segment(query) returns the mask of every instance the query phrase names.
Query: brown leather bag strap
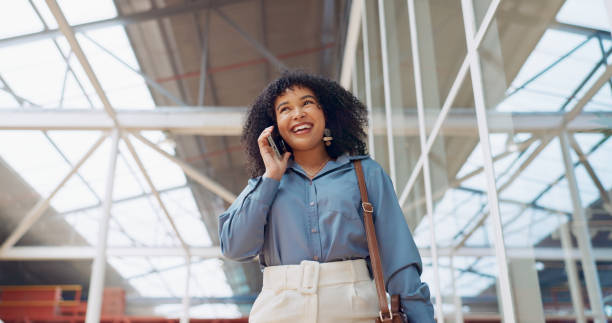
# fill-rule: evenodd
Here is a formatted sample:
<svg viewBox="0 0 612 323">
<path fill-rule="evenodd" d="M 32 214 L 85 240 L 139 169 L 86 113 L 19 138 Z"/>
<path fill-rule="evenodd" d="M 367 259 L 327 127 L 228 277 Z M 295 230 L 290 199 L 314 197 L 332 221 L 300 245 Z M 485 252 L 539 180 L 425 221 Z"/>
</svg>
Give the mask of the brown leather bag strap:
<svg viewBox="0 0 612 323">
<path fill-rule="evenodd" d="M 373 207 L 371 203 L 369 203 L 366 184 L 365 181 L 362 166 L 360 160 L 354 160 L 354 165 L 357 176 L 362 203 L 366 235 L 372 268 L 377 291 L 380 310 L 379 315 L 381 316 L 381 320 L 386 319 L 391 317 L 388 305 L 384 282 L 380 255 L 373 220 Z"/>
</svg>

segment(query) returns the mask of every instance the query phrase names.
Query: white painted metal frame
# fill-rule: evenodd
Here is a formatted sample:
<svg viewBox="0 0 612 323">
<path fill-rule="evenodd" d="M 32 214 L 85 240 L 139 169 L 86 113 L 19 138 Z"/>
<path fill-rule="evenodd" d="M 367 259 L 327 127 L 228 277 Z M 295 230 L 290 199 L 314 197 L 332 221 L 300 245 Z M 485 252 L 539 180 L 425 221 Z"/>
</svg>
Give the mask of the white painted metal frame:
<svg viewBox="0 0 612 323">
<path fill-rule="evenodd" d="M 385 0 L 378 0 L 379 28 L 380 32 L 383 74 L 383 87 L 385 107 L 386 130 L 388 155 L 389 161 L 389 174 L 395 189 L 397 184 L 396 175 L 395 155 L 393 135 L 393 122 L 391 102 L 390 84 L 388 52 L 387 36 L 385 12 Z"/>
<path fill-rule="evenodd" d="M 138 155 L 127 135 L 122 135 L 125 143 L 133 158 L 141 172 L 152 192 L 154 196 L 157 201 L 160 208 L 171 226 L 176 237 L 179 241 L 185 252 L 188 258 L 190 254 L 188 244 L 184 240 L 181 235 L 174 221 L 170 215 L 159 193 L 155 187 L 150 177 Z"/>
<path fill-rule="evenodd" d="M 130 132 L 134 131 L 155 130 L 165 131 L 175 134 L 193 134 L 215 136 L 240 136 L 246 107 L 169 107 L 161 106 L 151 110 L 115 109 L 116 117 L 122 130 Z M 115 127 L 113 122 L 103 110 L 94 110 L 87 107 L 80 109 L 25 109 L 17 107 L 13 109 L 0 109 L 0 130 L 78 130 L 91 131 L 95 130 L 110 131 Z M 490 133 L 529 132 L 538 135 L 549 136 L 556 131 L 563 122 L 565 114 L 560 112 L 540 113 L 536 114 L 487 111 Z M 444 123 L 439 130 L 444 130 L 445 134 L 476 137 L 478 133 L 473 124 L 475 114 L 465 109 L 456 108 L 446 116 Z M 606 121 L 612 119 L 612 112 L 582 112 L 566 126 L 568 132 L 600 132 Z M 399 135 L 418 136 L 418 116 L 416 112 L 405 112 L 401 119 L 394 120 L 394 131 Z M 370 126 L 368 130 L 370 143 L 374 135 L 386 135 L 385 122 L 382 116 L 370 116 L 368 118 Z M 366 88 L 366 95 L 371 96 L 371 88 Z"/>
<path fill-rule="evenodd" d="M 213 10 L 228 24 L 236 31 L 248 42 L 263 56 L 281 72 L 289 68 L 263 45 L 258 41 L 251 36 L 225 14 L 222 10 L 218 8 L 214 8 Z"/>
<path fill-rule="evenodd" d="M 450 89 L 449 93 L 443 104 L 442 108 L 437 117 L 430 134 L 425 148 L 425 152 L 429 153 L 445 120 L 465 78 L 469 67 L 469 63 L 476 51 L 468 50 L 467 55 L 464 60 Z M 496 0 L 490 4 L 489 8 L 473 41 L 474 48 L 478 48 L 483 39 L 485 34 L 489 27 L 497 10 L 500 1 Z M 421 155 L 414 168 L 406 184 L 402 190 L 399 199 L 400 205 L 404 205 L 421 169 L 423 165 L 423 159 Z"/>
<path fill-rule="evenodd" d="M 356 61 L 356 52 L 358 44 L 359 34 L 362 17 L 365 11 L 365 5 L 363 1 L 351 1 L 351 8 L 348 26 L 342 65 L 340 76 L 340 83 L 344 88 L 348 89 L 350 84 L 351 76 L 354 72 L 353 71 L 354 62 Z"/>
<path fill-rule="evenodd" d="M 431 180 L 431 176 L 429 166 L 429 155 L 425 150 L 427 138 L 424 111 L 424 105 L 420 55 L 419 50 L 419 42 L 416 21 L 415 5 L 414 0 L 407 0 L 408 10 L 408 17 L 409 23 L 415 85 L 415 89 L 419 126 L 419 136 L 421 148 L 421 158 L 423 161 L 423 174 L 425 190 L 426 204 L 426 215 L 429 220 L 430 244 L 431 248 L 434 276 L 434 288 L 436 300 L 435 305 L 439 323 L 444 323 L 445 319 L 445 315 L 443 309 L 443 300 L 441 292 L 439 268 L 438 259 L 436 233 L 436 227 L 434 219 Z"/>
<path fill-rule="evenodd" d="M 575 173 L 569 150 L 569 145 L 568 134 L 563 130 L 559 137 L 560 139 L 561 151 L 565 168 L 567 181 L 573 208 L 572 228 L 581 251 L 581 262 L 585 279 L 592 314 L 593 314 L 595 323 L 605 323 L 607 321 L 603 305 L 603 297 L 598 273 L 593 254 L 588 224 L 582 203 L 580 197 Z"/>
<path fill-rule="evenodd" d="M 372 108 L 372 98 L 371 75 L 370 63 L 369 42 L 367 19 L 367 16 L 365 0 L 361 0 L 362 6 L 361 31 L 363 50 L 364 79 L 365 83 L 365 93 L 366 105 L 368 113 L 368 147 L 371 158 L 375 159 L 374 136 L 374 128 Z"/>
<path fill-rule="evenodd" d="M 483 158 L 484 173 L 486 178 L 490 217 L 493 235 L 495 251 L 498 268 L 498 279 L 499 293 L 501 296 L 501 312 L 504 322 L 516 322 L 516 315 L 514 309 L 513 299 L 503 233 L 503 229 L 499 207 L 495 176 L 489 139 L 489 133 L 487 121 L 482 74 L 479 55 L 478 51 L 479 47 L 475 44 L 476 28 L 476 23 L 472 0 L 462 0 L 462 9 L 468 54 L 471 53 L 469 61 L 474 98 L 480 139 L 480 146 L 482 150 Z M 500 0 L 494 0 L 489 8 L 496 8 Z M 492 18 L 495 11 L 488 10 L 487 15 L 490 14 Z"/>
<path fill-rule="evenodd" d="M 221 185 L 202 174 L 194 168 L 190 166 L 186 163 L 173 156 L 161 149 L 138 133 L 135 132 L 130 134 L 140 141 L 165 157 L 179 166 L 187 175 L 200 184 L 222 198 L 227 202 L 231 204 L 236 199 L 235 195 Z"/>
<path fill-rule="evenodd" d="M 96 251 L 94 247 L 32 246 L 17 246 L 0 255 L 0 260 L 23 261 L 62 260 L 81 260 L 94 259 Z M 184 257 L 185 253 L 183 247 L 107 247 L 107 255 L 111 257 L 153 257 L 157 256 L 178 257 Z M 554 247 L 521 248 L 515 247 L 508 247 L 507 254 L 510 259 L 534 259 L 549 261 L 563 261 L 566 256 L 565 252 L 562 248 Z M 446 247 L 438 249 L 438 257 L 495 257 L 495 251 L 488 247 L 463 247 L 459 248 Z M 220 247 L 190 247 L 191 256 L 199 258 L 223 258 Z M 596 261 L 612 262 L 612 248 L 593 248 L 593 256 Z M 570 259 L 580 260 L 582 256 L 579 248 L 568 249 Z M 423 258 L 431 258 L 431 252 L 429 248 L 420 248 L 419 252 Z"/>
<path fill-rule="evenodd" d="M 59 6 L 55 0 L 46 0 L 47 5 L 53 14 L 58 23 L 59 28 L 67 39 L 72 51 L 77 57 L 104 106 L 105 112 L 112 121 L 112 144 L 105 196 L 103 203 L 103 213 L 100 220 L 99 235 L 92 268 L 86 319 L 87 323 L 99 322 L 101 307 L 107 255 L 107 240 L 112 203 L 112 195 L 116 163 L 119 151 L 118 147 L 123 131 L 116 114 L 80 46 L 72 30 Z M 189 306 L 190 252 L 189 247 L 180 234 L 151 180 L 129 139 L 125 136 L 124 140 L 146 180 L 181 244 L 187 260 L 187 284 L 184 297 L 184 309 L 181 322 L 189 322 Z M 3 256 L 14 244 L 40 216 L 49 205 L 49 201 L 55 194 L 78 169 L 100 144 L 104 140 L 104 135 L 86 154 L 53 192 L 50 197 L 38 203 L 28 217 L 22 222 L 18 228 L 4 244 L 0 254 Z M 226 190 L 225 199 L 234 197 Z M 213 183 L 217 185 L 217 190 L 224 190 L 220 185 Z M 110 54 L 117 59 L 111 52 L 106 50 Z"/>
<path fill-rule="evenodd" d="M 187 104 L 183 101 L 171 93 L 153 79 L 147 75 L 133 67 L 125 61 L 108 49 L 96 41 L 88 35 L 82 32 L 83 37 L 85 38 L 101 50 L 110 56 L 122 65 L 130 70 L 135 73 L 141 76 L 146 83 L 166 97 L 170 100 L 178 105 L 183 106 L 187 106 Z"/>
<path fill-rule="evenodd" d="M 454 261 L 455 256 L 451 254 L 450 259 L 451 282 L 453 302 L 454 306 L 455 318 L 455 323 L 464 323 L 463 315 L 462 302 L 460 295 L 459 296 L 457 292 L 456 279 L 456 274 L 455 270 Z"/>
<path fill-rule="evenodd" d="M 92 146 L 74 166 L 71 170 L 60 182 L 45 199 L 41 200 L 26 214 L 18 225 L 4 242 L 0 248 L 0 255 L 3 255 L 11 249 L 42 215 L 48 208 L 51 200 L 68 181 L 80 168 L 97 149 L 102 143 L 107 136 L 107 134 L 102 134 Z"/>
<path fill-rule="evenodd" d="M 105 193 L 100 222 L 96 247 L 96 253 L 93 260 L 88 297 L 86 317 L 85 323 L 96 323 L 100 322 L 100 318 L 103 294 L 107 254 L 106 251 L 109 226 L 112 204 L 112 198 L 114 183 L 119 141 L 120 137 L 119 130 L 115 129 L 111 135 L 111 143 L 112 141 L 111 152 L 107 172 Z"/>
<path fill-rule="evenodd" d="M 202 46 L 202 50 L 200 70 L 200 77 L 199 81 L 198 94 L 197 105 L 202 106 L 204 105 L 207 74 L 208 72 L 207 68 L 208 64 L 208 46 L 210 26 L 210 10 L 207 10 L 206 15 L 205 29 L 203 33 L 200 31 L 199 24 L 195 24 L 198 26 L 198 33 L 200 36 Z M 196 14 L 194 19 L 198 19 L 199 16 Z"/>
<path fill-rule="evenodd" d="M 565 269 L 567 274 L 570 293 L 573 307 L 577 323 L 586 323 L 584 312 L 584 307 L 579 278 L 574 259 L 571 256 L 571 251 L 573 248 L 568 223 L 566 222 L 560 225 L 560 238 L 565 258 L 564 256 Z"/>
<path fill-rule="evenodd" d="M 62 258 L 61 254 L 69 248 L 48 247 L 56 252 L 48 253 L 51 249 L 23 247 L 14 247 L 14 245 L 36 221 L 49 205 L 50 201 L 57 192 L 100 145 L 108 135 L 103 134 L 71 171 L 45 200 L 41 200 L 28 214 L 16 229 L 0 248 L 0 259 L 38 260 L 43 259 L 94 259 L 90 297 L 94 304 L 99 298 L 98 294 L 103 285 L 103 265 L 107 255 L 161 255 L 165 253 L 177 255 L 180 250 L 138 249 L 123 250 L 119 249 L 106 249 L 106 237 L 110 212 L 114 169 L 118 152 L 117 147 L 122 130 L 137 131 L 137 128 L 126 129 L 126 125 L 111 106 L 77 42 L 74 34 L 54 0 L 46 0 L 49 6 L 59 23 L 60 29 L 66 37 L 103 103 L 105 111 L 108 117 L 103 129 L 112 131 L 113 147 L 110 158 L 103 217 L 101 222 L 99 243 L 95 250 L 91 248 L 77 248 Z M 475 27 L 469 22 L 473 22 L 473 11 L 470 0 L 464 0 L 463 12 L 466 23 L 466 36 L 468 40 L 468 52 L 432 129 L 431 134 L 428 139 L 424 126 L 422 95 L 418 58 L 413 56 L 415 69 L 415 83 L 417 79 L 417 100 L 419 131 L 422 151 L 417 163 L 401 194 L 400 203 L 404 204 L 422 167 L 425 179 L 427 212 L 430 216 L 433 246 L 432 250 L 421 250 L 422 255 L 432 257 L 434 261 L 436 288 L 437 309 L 440 318 L 444 320 L 441 308 L 442 300 L 440 295 L 437 262 L 439 256 L 481 255 L 485 256 L 500 255 L 484 249 L 455 247 L 456 248 L 438 250 L 435 243 L 431 183 L 428 154 L 449 113 L 451 106 L 466 75 L 469 67 L 471 71 L 479 128 L 485 159 L 484 171 L 487 176 L 489 193 L 495 192 L 495 186 L 491 155 L 489 150 L 488 135 L 491 131 L 484 105 L 482 84 L 480 80 L 481 74 L 477 50 L 494 16 L 500 1 L 493 1 L 486 14 L 481 27 L 475 35 Z M 388 59 L 387 36 L 384 15 L 384 1 L 379 0 L 380 27 L 383 59 L 383 69 L 387 131 L 392 178 L 395 186 L 395 163 L 392 132 Z M 232 202 L 236 198 L 233 194 L 175 157 L 165 152 L 137 133 L 131 133 L 139 140 L 181 167 L 186 174 L 228 202 Z M 364 49 L 364 62 L 366 98 L 368 109 L 372 106 L 367 26 L 364 0 L 352 2 L 361 6 L 355 19 L 361 18 L 362 37 Z M 612 68 L 608 67 L 604 73 L 578 103 L 574 109 L 565 115 L 562 124 L 566 131 L 571 131 L 570 121 L 580 117 L 583 108 L 599 89 L 612 75 Z M 139 160 L 125 132 L 123 138 L 145 176 L 168 219 L 172 221 L 151 181 Z M 600 287 L 595 268 L 587 268 L 587 283 L 597 288 L 588 288 L 590 297 L 597 300 L 597 291 Z M 183 251 L 187 250 L 187 284 L 185 295 L 187 301 L 182 322 L 188 319 L 188 289 L 190 273 L 189 246 L 181 239 L 176 227 L 172 226 L 182 243 Z M 585 249 L 575 250 L 571 247 L 563 248 L 565 259 L 582 259 L 585 263 Z M 609 259 L 612 251 L 591 250 L 586 253 L 593 265 L 595 259 Z M 201 248 L 193 254 L 208 257 L 221 257 L 219 248 Z M 532 257 L 531 253 L 504 249 L 508 257 Z M 564 131 L 561 135 L 564 160 L 571 165 L 567 160 L 568 152 L 567 135 Z M 503 247 L 503 238 L 499 224 L 495 223 L 496 249 L 500 238 Z M 498 212 L 497 195 L 493 197 L 489 196 L 493 213 Z M 372 120 L 370 120 L 370 148 L 373 156 L 374 148 Z M 544 252 L 551 259 L 559 259 L 558 250 Z M 348 29 L 356 29 L 355 48 L 357 44 L 360 24 L 356 22 L 356 27 Z M 419 53 L 415 49 L 418 45 L 415 32 L 413 36 L 413 53 Z M 508 305 L 506 301 L 503 309 L 505 321 L 512 319 L 506 314 Z M 574 202 L 578 193 L 574 183 L 572 198 Z M 412 34 L 414 19 L 414 8 L 410 20 Z M 608 11 L 612 6 L 612 0 L 606 0 Z M 590 249 L 590 241 L 582 241 L 581 246 L 587 245 Z M 408 0 L 410 14 L 410 5 L 414 6 L 414 0 Z M 573 173 L 573 167 L 567 166 L 568 173 Z M 587 239 L 589 235 L 582 232 L 583 240 Z M 354 64 L 348 64 L 348 74 Z M 506 300 L 509 295 L 503 294 L 502 301 Z M 578 230 L 585 230 L 586 222 Z M 593 314 L 601 320 L 601 313 Z M 495 219 L 499 219 L 499 214 L 493 214 Z M 601 290 L 599 290 L 599 299 L 601 302 Z M 113 56 L 112 52 L 101 48 Z M 40 129 L 39 125 L 30 129 Z M 93 321 L 88 316 L 88 323 Z M 6 118 L 0 118 L 0 122 Z"/>
</svg>

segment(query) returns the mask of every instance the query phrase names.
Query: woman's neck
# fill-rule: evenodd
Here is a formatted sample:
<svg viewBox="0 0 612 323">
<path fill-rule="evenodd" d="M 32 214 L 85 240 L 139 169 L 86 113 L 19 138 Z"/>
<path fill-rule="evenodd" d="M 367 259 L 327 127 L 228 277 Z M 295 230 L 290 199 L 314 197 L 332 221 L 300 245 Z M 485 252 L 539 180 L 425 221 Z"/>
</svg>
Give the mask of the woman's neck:
<svg viewBox="0 0 612 323">
<path fill-rule="evenodd" d="M 317 146 L 312 149 L 306 150 L 293 151 L 293 155 L 295 162 L 304 167 L 310 168 L 319 166 L 320 165 L 327 160 L 331 159 L 330 158 L 323 144 Z"/>
</svg>

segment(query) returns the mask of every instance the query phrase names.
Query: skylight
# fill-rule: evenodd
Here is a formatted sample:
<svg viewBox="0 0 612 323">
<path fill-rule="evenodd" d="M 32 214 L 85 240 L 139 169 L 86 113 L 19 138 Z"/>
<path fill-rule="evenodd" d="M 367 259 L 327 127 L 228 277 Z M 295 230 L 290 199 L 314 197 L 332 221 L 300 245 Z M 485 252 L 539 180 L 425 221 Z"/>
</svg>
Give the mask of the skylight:
<svg viewBox="0 0 612 323">
<path fill-rule="evenodd" d="M 34 109 L 102 109 L 102 104 L 76 57 L 71 51 L 64 36 L 24 42 L 0 48 L 0 107 L 11 109 L 23 108 Z M 116 166 L 108 244 L 109 248 L 120 247 L 182 247 L 133 157 L 122 141 Z M 0 156 L 43 198 L 47 197 L 100 137 L 107 135 L 97 131 L 3 131 L 0 137 Z M 147 85 L 137 72 L 140 68 L 123 26 L 114 26 L 75 35 L 113 107 L 119 109 L 151 109 L 156 106 Z M 51 201 L 51 207 L 91 245 L 97 244 L 98 230 L 102 202 L 104 198 L 110 149 L 110 137 L 106 139 Z M 209 247 L 212 243 L 184 174 L 178 166 L 132 137 L 131 142 L 183 239 L 192 247 Z M 139 292 L 138 297 L 182 297 L 185 280 L 184 258 L 136 257 L 109 257 L 109 264 Z M 29 33 L 58 28 L 55 20 L 43 0 L 33 0 L 37 13 L 28 1 L 0 4 L 0 39 Z M 225 277 L 221 259 L 194 260 L 191 276 L 192 286 L 190 296 L 232 297 L 232 291 Z M 58 2 L 71 26 L 116 17 L 117 11 L 112 0 L 96 1 L 63 0 Z M 212 315 L 216 317 L 241 316 L 236 305 L 214 304 L 194 304 L 191 314 L 201 316 Z M 141 134 L 154 143 L 160 143 L 167 137 L 160 131 L 148 131 Z M 178 316 L 175 311 L 159 308 L 159 314 Z M 161 143 L 160 148 L 174 156 L 174 148 Z"/>
<path fill-rule="evenodd" d="M 610 32 L 610 22 L 604 2 L 606 0 L 567 0 L 557 15 L 557 20 L 560 22 L 575 25 L 607 31 Z"/>
</svg>

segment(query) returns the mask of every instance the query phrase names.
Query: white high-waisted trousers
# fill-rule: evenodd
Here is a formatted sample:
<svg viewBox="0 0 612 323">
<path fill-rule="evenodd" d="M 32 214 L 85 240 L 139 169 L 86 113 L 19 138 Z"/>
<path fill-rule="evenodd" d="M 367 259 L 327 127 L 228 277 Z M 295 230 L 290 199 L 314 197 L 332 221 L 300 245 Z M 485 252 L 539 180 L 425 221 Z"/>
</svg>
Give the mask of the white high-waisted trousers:
<svg viewBox="0 0 612 323">
<path fill-rule="evenodd" d="M 359 322 L 373 323 L 379 312 L 375 284 L 369 275 L 366 263 L 363 259 L 324 263 L 320 263 L 313 261 L 302 261 L 300 265 L 271 266 L 264 268 L 263 287 L 252 308 L 249 318 L 250 323 L 259 323 L 286 322 L 290 323 Z"/>
</svg>

